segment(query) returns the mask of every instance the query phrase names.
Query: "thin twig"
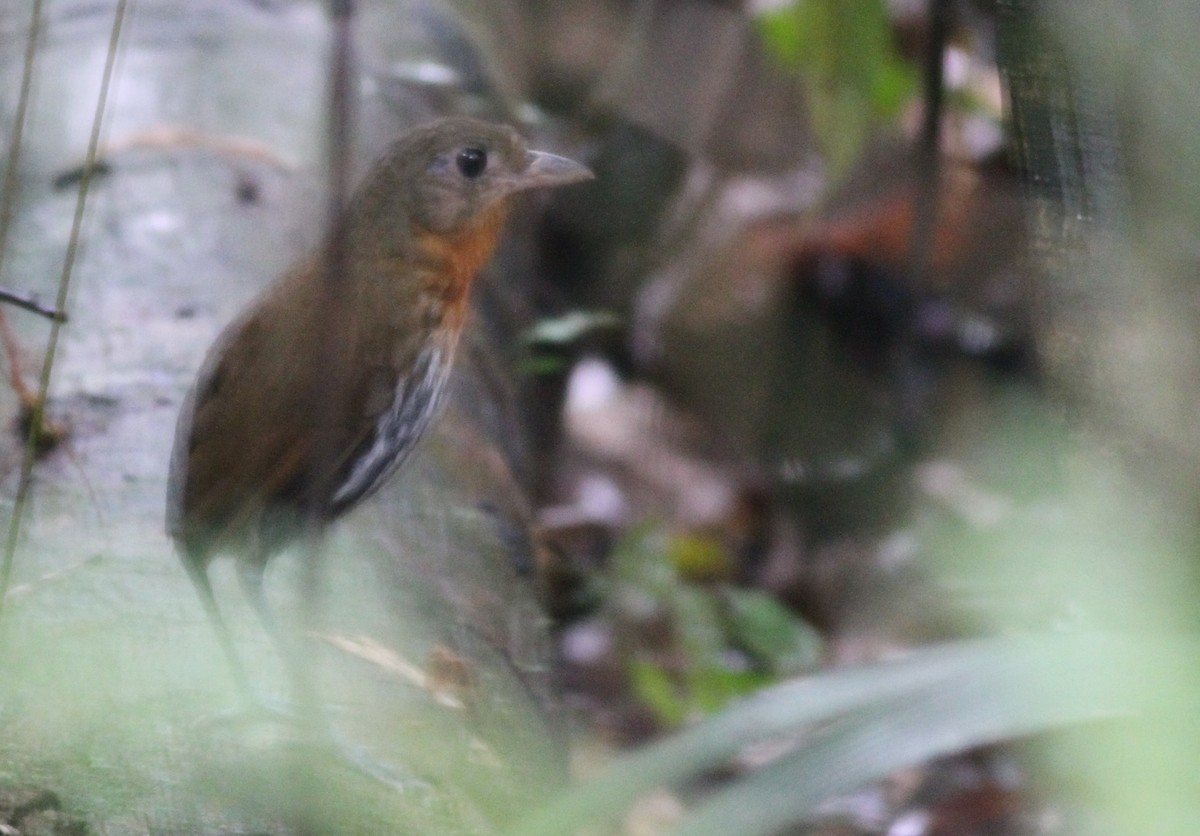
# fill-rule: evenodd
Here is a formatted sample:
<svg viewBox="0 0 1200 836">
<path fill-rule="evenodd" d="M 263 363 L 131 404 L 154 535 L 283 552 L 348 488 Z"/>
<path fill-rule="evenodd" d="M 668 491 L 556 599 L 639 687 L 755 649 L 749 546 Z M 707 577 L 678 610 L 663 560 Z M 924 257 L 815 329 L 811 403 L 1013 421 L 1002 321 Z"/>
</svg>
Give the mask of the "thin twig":
<svg viewBox="0 0 1200 836">
<path fill-rule="evenodd" d="M 0 344 L 4 349 L 4 353 L 8 363 L 9 381 L 11 387 L 16 394 L 21 405 L 22 409 L 31 409 L 33 404 L 36 400 L 36 395 L 25 381 L 21 372 L 23 353 L 18 342 L 7 321 L 0 310 Z"/>
<path fill-rule="evenodd" d="M 948 37 L 950 9 L 948 0 L 929 0 L 929 39 L 924 70 L 924 109 L 917 151 L 917 188 L 910 254 L 910 269 L 913 280 L 924 283 L 933 261 L 933 250 L 937 220 L 939 187 L 941 170 L 940 135 L 944 97 L 944 52 Z"/>
<path fill-rule="evenodd" d="M 22 76 L 5 174 L 2 201 L 0 205 L 0 275 L 2 275 L 8 235 L 15 205 L 16 181 L 23 141 L 24 130 L 41 20 L 41 0 L 33 0 L 29 32 L 24 57 Z"/>
<path fill-rule="evenodd" d="M 23 595 L 30 594 L 59 581 L 81 570 L 96 564 L 102 559 L 100 555 L 93 555 L 85 559 L 78 561 L 67 566 L 47 573 L 41 577 L 25 583 L 14 585 L 8 590 L 8 595 L 13 599 Z"/>
<path fill-rule="evenodd" d="M 25 125 L 41 20 L 41 0 L 33 0 L 20 87 L 7 163 L 5 170 L 3 191 L 0 204 L 0 276 L 2 276 L 7 247 L 7 243 L 15 206 L 17 176 L 23 143 L 23 133 Z M 5 347 L 13 386 L 24 408 L 30 403 L 31 394 L 21 375 L 19 350 L 16 341 L 7 325 L 6 320 L 0 320 L 0 335 Z M 26 308 L 28 300 L 0 289 L 0 299 Z M 7 577 L 7 567 L 0 568 L 0 605 L 2 600 Z"/>
<path fill-rule="evenodd" d="M 353 105 L 355 66 L 353 43 L 353 26 L 356 9 L 353 0 L 328 0 L 332 40 L 328 67 L 327 154 L 328 172 L 326 218 L 327 229 L 321 284 L 323 363 L 308 395 L 311 406 L 319 414 L 318 427 L 331 427 L 335 425 L 327 392 L 328 387 L 335 386 L 345 371 L 344 354 L 339 343 L 348 315 L 342 281 L 349 268 L 348 234 L 343 215 L 349 191 L 350 164 L 353 130 Z M 317 624 L 324 564 L 325 544 L 318 507 L 311 507 L 299 588 L 306 633 Z M 335 455 L 332 438 L 327 432 L 318 432 L 312 452 L 314 463 L 311 473 L 324 474 Z M 320 722 L 319 707 L 315 704 L 301 706 L 310 722 Z M 319 492 L 314 491 L 307 500 L 318 503 Z M 315 702 L 316 694 L 301 694 Z"/>
<path fill-rule="evenodd" d="M 58 310 L 65 310 L 72 275 L 78 251 L 84 212 L 99 145 L 104 113 L 116 59 L 121 31 L 125 16 L 127 0 L 117 0 L 105 64 L 100 83 L 97 103 L 74 214 L 58 288 L 55 306 Z M 31 419 L 31 431 L 25 447 L 20 477 L 11 517 L 0 570 L 0 622 L 2 620 L 23 513 L 31 492 L 33 467 L 36 456 L 36 434 L 44 419 L 44 410 L 63 322 L 56 321 L 52 324 L 39 382 L 39 394 Z"/>
<path fill-rule="evenodd" d="M 33 0 L 20 89 L 4 182 L 3 203 L 0 207 L 0 276 L 3 272 L 3 263 L 7 248 L 7 238 L 15 205 L 16 178 L 23 141 L 23 133 L 41 23 L 41 0 Z M 22 503 L 13 507 L 8 540 L 3 556 L 0 560 L 0 627 L 3 623 L 4 605 L 10 580 L 17 533 L 17 521 Z M 14 378 L 23 386 L 17 366 L 17 358 L 9 352 L 9 361 L 12 365 Z M 33 447 L 32 443 L 27 446 L 27 454 Z"/>
<path fill-rule="evenodd" d="M 352 146 L 354 110 L 353 106 L 355 62 L 353 46 L 353 24 L 356 10 L 354 0 L 330 0 L 332 39 L 329 68 L 327 161 L 328 173 L 326 219 L 328 234 L 322 281 L 323 304 L 325 309 L 323 358 L 334 358 L 315 379 L 317 391 L 312 392 L 312 405 L 318 409 L 328 409 L 331 402 L 321 390 L 337 381 L 346 370 L 336 359 L 341 357 L 339 342 L 348 316 L 342 281 L 349 270 L 348 231 L 342 217 L 349 195 L 350 167 L 350 150 Z M 314 603 L 320 576 L 321 537 L 313 539 L 313 556 L 307 563 L 311 572 L 306 577 L 306 603 Z M 319 438 L 315 455 L 319 458 L 314 473 L 324 473 L 324 467 L 335 455 L 327 437 Z M 320 426 L 334 426 L 333 415 L 327 416 Z"/>
<path fill-rule="evenodd" d="M 940 294 L 945 288 L 930 282 L 936 236 L 941 168 L 940 135 L 944 97 L 944 53 L 949 33 L 951 9 L 949 0 L 929 0 L 929 34 L 924 73 L 924 111 L 916 155 L 916 181 L 908 267 L 911 280 L 915 288 L 932 288 Z M 915 441 L 917 428 L 922 421 L 929 384 L 929 372 L 919 354 L 915 304 L 910 303 L 894 360 L 898 388 L 899 428 L 902 443 L 908 445 Z"/>
<path fill-rule="evenodd" d="M 35 295 L 23 294 L 0 287 L 0 301 L 37 314 L 53 321 L 66 323 L 68 315 L 63 311 L 45 306 Z"/>
</svg>

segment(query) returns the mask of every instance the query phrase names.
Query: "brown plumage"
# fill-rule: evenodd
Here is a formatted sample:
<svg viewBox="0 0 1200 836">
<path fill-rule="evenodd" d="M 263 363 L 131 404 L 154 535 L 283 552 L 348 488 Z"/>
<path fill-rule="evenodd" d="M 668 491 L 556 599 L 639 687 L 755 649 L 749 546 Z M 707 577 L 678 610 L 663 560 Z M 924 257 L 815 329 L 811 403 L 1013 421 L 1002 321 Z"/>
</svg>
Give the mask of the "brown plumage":
<svg viewBox="0 0 1200 836">
<path fill-rule="evenodd" d="M 465 319 L 470 286 L 495 249 L 513 195 L 526 189 L 577 182 L 591 177 L 586 168 L 565 158 L 528 150 L 518 134 L 510 128 L 454 117 L 417 128 L 399 139 L 371 170 L 343 213 L 338 240 L 344 245 L 343 274 L 335 277 L 336 304 L 331 306 L 325 279 L 327 249 L 323 248 L 284 273 L 214 344 L 180 417 L 169 479 L 167 525 L 243 689 L 247 682 L 217 608 L 207 576 L 209 561 L 224 551 L 237 559 L 244 588 L 275 638 L 282 645 L 262 593 L 262 574 L 269 559 L 311 525 L 325 525 L 376 490 L 403 462 L 435 416 Z"/>
</svg>

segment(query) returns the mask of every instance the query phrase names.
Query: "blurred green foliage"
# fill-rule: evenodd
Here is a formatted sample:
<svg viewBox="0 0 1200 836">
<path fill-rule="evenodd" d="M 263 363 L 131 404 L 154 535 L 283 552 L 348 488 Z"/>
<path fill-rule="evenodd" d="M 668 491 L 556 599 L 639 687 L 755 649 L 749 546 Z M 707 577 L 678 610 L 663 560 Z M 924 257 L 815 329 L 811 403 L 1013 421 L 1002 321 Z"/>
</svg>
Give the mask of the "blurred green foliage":
<svg viewBox="0 0 1200 836">
<path fill-rule="evenodd" d="M 796 618 L 794 614 L 771 596 L 757 590 L 732 587 L 723 592 L 730 631 L 736 642 L 757 661 L 768 666 L 772 673 L 778 676 L 795 675 L 818 667 L 823 646 L 819 634 L 808 623 Z"/>
<path fill-rule="evenodd" d="M 600 778 L 562 794 L 554 804 L 534 812 L 509 832 L 526 836 L 568 833 L 617 813 L 655 787 L 675 785 L 721 767 L 753 743 L 791 739 L 799 743 L 756 769 L 741 769 L 737 778 L 699 803 L 675 832 L 681 834 L 771 834 L 820 816 L 823 802 L 905 766 L 995 741 L 1052 730 L 1066 725 L 1138 716 L 1151 717 L 1173 703 L 1157 686 L 1164 670 L 1194 667 L 1198 650 L 1194 642 L 1140 641 L 1097 632 L 959 641 L 917 650 L 896 661 L 839 669 L 766 687 L 673 737 L 624 757 Z M 1168 828 L 1154 832 L 1195 832 Z"/>
<path fill-rule="evenodd" d="M 619 329 L 623 323 L 619 316 L 609 311 L 597 310 L 573 310 L 557 316 L 544 318 L 536 322 L 521 335 L 521 342 L 526 351 L 522 356 L 519 366 L 520 370 L 529 375 L 551 375 L 565 373 L 571 366 L 572 360 L 589 338 Z"/>
<path fill-rule="evenodd" d="M 616 329 L 623 324 L 620 317 L 610 311 L 588 311 L 574 310 L 555 317 L 543 318 L 536 323 L 523 335 L 523 341 L 530 345 L 566 346 L 574 344 L 597 331 Z"/>
<path fill-rule="evenodd" d="M 672 534 L 652 524 L 634 530 L 616 547 L 611 595 L 618 622 L 640 622 L 643 626 L 627 663 L 634 693 L 667 725 L 675 726 L 722 708 L 729 703 L 790 675 L 817 669 L 823 643 L 813 628 L 765 593 L 736 586 L 727 579 L 734 562 L 727 548 L 716 536 L 692 532 Z"/>
<path fill-rule="evenodd" d="M 1140 5 L 1124 0 L 1084 4 L 1063 2 L 997 4 L 1002 67 L 1033 192 L 1033 293 L 1050 299 L 1035 339 L 1052 381 L 1010 392 L 994 387 L 952 427 L 940 451 L 961 481 L 955 489 L 918 495 L 911 530 L 934 589 L 927 605 L 956 617 L 962 634 L 980 636 L 914 648 L 902 656 L 794 677 L 739 698 L 659 743 L 622 757 L 607 773 L 528 816 L 512 833 L 557 835 L 617 814 L 656 787 L 678 787 L 719 770 L 729 778 L 706 794 L 693 793 L 676 834 L 774 834 L 820 818 L 829 800 L 929 759 L 1003 741 L 1027 741 L 1029 797 L 1050 799 L 1056 831 L 1074 833 L 1194 833 L 1200 831 L 1197 709 L 1200 697 L 1196 554 L 1196 389 L 1195 222 L 1197 187 L 1194 121 L 1179 116 L 1196 110 L 1195 4 Z M 857 152 L 871 123 L 888 115 L 913 91 L 913 73 L 893 53 L 882 3 L 798 0 L 759 18 L 763 37 L 810 91 L 814 121 L 835 175 Z M 745 758 L 756 743 L 774 743 L 770 758 Z M 645 690 L 661 701 L 664 678 L 651 676 Z M 693 544 L 683 565 L 712 563 Z M 755 636 L 778 637 L 780 628 L 769 624 Z M 754 645 L 745 635 L 730 643 L 743 649 Z"/>
<path fill-rule="evenodd" d="M 773 55 L 797 74 L 805 88 L 814 131 L 834 179 L 848 170 L 879 121 L 895 118 L 901 107 L 917 91 L 917 71 L 897 53 L 884 0 L 795 0 L 779 8 L 762 13 L 757 20 L 758 29 Z"/>
</svg>

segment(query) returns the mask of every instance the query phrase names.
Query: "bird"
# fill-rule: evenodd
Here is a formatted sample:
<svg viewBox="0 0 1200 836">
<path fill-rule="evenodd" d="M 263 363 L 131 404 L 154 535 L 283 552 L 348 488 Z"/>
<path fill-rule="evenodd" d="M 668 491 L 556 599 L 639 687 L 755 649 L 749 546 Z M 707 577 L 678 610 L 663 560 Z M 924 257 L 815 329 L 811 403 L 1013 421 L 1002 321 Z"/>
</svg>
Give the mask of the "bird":
<svg viewBox="0 0 1200 836">
<path fill-rule="evenodd" d="M 563 186 L 593 178 L 587 166 L 558 155 L 529 149 L 519 132 L 508 126 L 465 117 L 446 117 L 416 127 L 395 140 L 363 178 L 321 244 L 280 275 L 215 340 L 180 411 L 168 475 L 166 527 L 222 647 L 239 690 L 252 700 L 250 681 L 215 598 L 208 572 L 216 556 L 233 556 L 243 591 L 295 675 L 302 662 L 275 622 L 262 587 L 267 563 L 299 540 L 320 532 L 378 490 L 402 465 L 436 419 L 466 320 L 471 287 L 493 254 L 515 196 L 530 189 Z"/>
</svg>

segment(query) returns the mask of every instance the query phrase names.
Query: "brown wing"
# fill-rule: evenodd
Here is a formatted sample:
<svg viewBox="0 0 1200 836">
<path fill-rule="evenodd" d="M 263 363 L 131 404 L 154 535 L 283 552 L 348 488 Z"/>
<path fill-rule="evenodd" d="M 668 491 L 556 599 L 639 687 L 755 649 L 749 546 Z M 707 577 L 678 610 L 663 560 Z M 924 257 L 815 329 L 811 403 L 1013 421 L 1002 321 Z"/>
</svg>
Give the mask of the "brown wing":
<svg viewBox="0 0 1200 836">
<path fill-rule="evenodd" d="M 290 306 L 287 315 L 280 308 L 281 291 L 303 292 L 311 283 L 289 274 L 222 334 L 210 351 L 191 398 L 191 402 L 181 415 L 172 465 L 172 512 L 168 521 L 174 535 L 190 540 L 197 537 L 229 539 L 232 547 L 245 540 L 267 504 L 299 479 L 315 438 L 311 405 L 311 363 L 296 361 L 313 355 L 311 305 Z"/>
<path fill-rule="evenodd" d="M 369 445 L 383 416 L 392 409 L 437 317 L 423 306 L 419 285 L 402 277 L 403 262 L 379 262 L 347 282 L 338 305 L 322 298 L 315 258 L 285 276 L 217 340 L 199 377 L 190 405 L 181 415 L 172 465 L 168 529 L 185 544 L 215 543 L 214 548 L 238 548 L 260 533 L 264 512 L 283 506 L 295 513 L 340 511 L 352 503 L 330 501 L 348 472 L 348 461 Z"/>
</svg>

